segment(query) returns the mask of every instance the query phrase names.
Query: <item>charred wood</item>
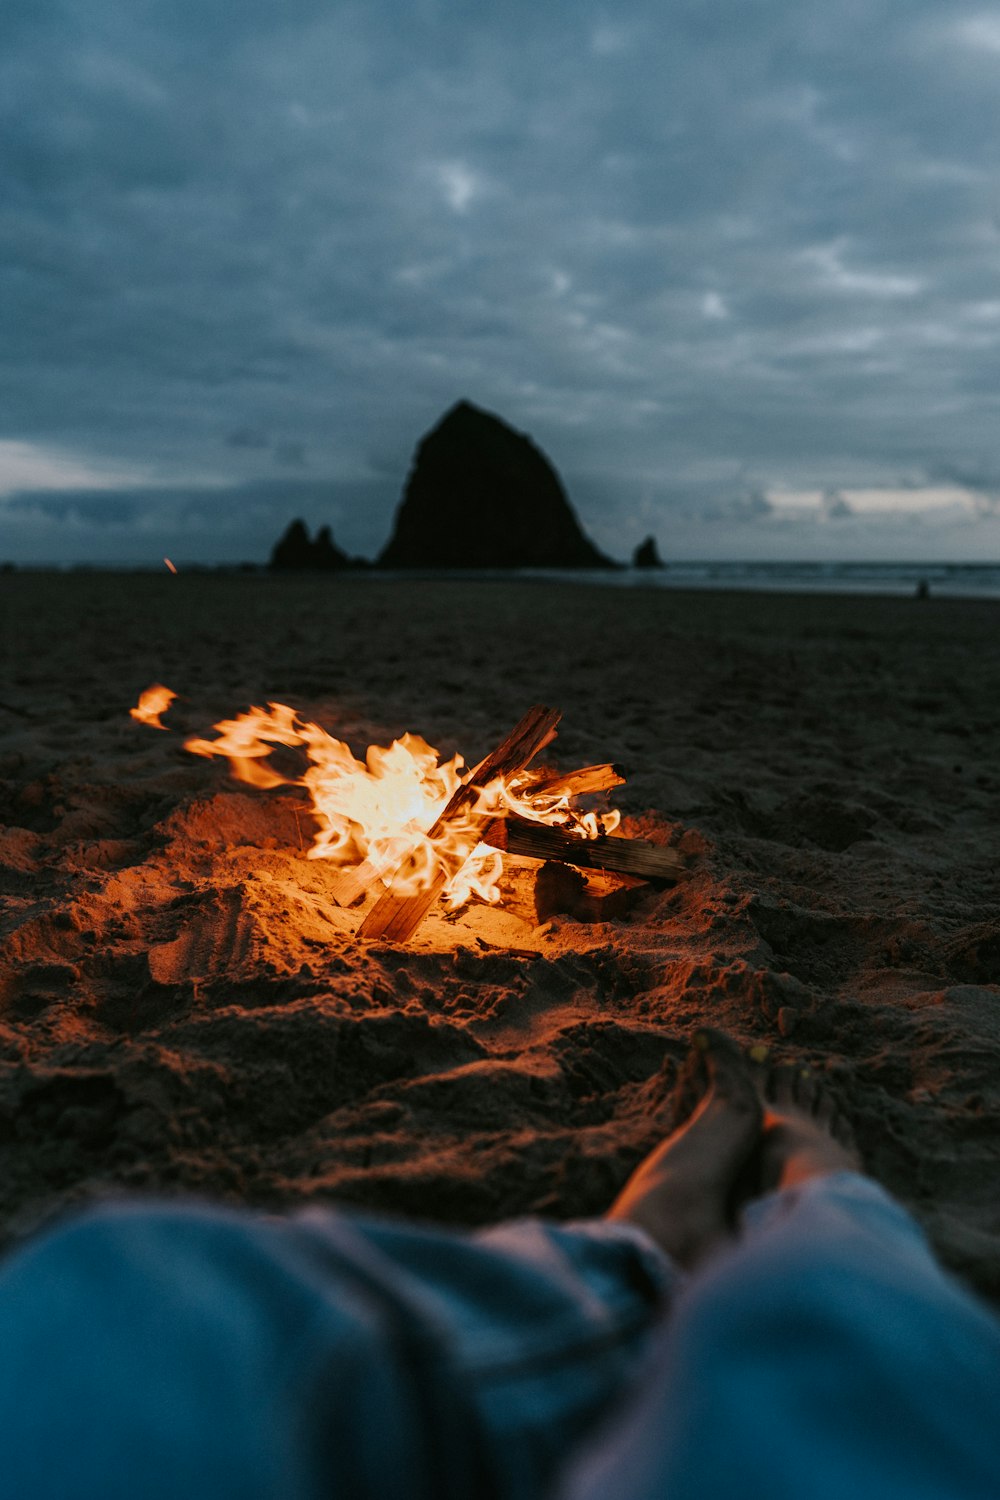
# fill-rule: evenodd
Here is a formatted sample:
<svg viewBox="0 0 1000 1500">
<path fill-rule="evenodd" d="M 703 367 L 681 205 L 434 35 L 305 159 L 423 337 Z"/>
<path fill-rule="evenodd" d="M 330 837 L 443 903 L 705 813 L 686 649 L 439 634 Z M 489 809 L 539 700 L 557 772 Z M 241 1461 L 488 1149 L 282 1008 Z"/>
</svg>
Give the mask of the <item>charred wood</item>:
<svg viewBox="0 0 1000 1500">
<path fill-rule="evenodd" d="M 552 826 L 510 813 L 503 817 L 490 819 L 481 831 L 481 840 L 492 847 L 517 855 L 561 862 L 585 868 L 610 870 L 648 880 L 675 882 L 685 872 L 685 860 L 677 852 L 644 840 L 602 835 L 593 839 L 582 838 Z"/>
</svg>

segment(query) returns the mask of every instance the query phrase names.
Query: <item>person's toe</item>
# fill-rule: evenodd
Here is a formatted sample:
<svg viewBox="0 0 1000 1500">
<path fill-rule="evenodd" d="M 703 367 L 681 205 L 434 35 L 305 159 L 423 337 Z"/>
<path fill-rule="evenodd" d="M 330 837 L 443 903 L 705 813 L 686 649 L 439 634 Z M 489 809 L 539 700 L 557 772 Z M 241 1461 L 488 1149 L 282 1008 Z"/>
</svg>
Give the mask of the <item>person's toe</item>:
<svg viewBox="0 0 1000 1500">
<path fill-rule="evenodd" d="M 758 1113 L 758 1102 L 752 1074 L 743 1050 L 735 1040 L 724 1032 L 709 1028 L 702 1028 L 694 1035 L 693 1044 L 704 1056 L 709 1088 L 719 1098 L 743 1112 Z"/>
</svg>

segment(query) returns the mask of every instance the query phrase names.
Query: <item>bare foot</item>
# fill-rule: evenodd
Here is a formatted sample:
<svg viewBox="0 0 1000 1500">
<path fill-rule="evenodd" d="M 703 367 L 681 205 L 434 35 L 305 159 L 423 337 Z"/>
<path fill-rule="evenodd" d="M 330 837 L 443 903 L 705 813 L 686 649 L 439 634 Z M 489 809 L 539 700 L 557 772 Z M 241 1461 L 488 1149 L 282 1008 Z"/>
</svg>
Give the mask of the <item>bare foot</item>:
<svg viewBox="0 0 1000 1500">
<path fill-rule="evenodd" d="M 721 1032 L 705 1029 L 695 1034 L 693 1051 L 676 1094 L 680 1100 L 694 1075 L 702 1073 L 708 1084 L 691 1117 L 640 1164 L 609 1211 L 609 1217 L 639 1224 L 679 1265 L 690 1268 L 731 1235 L 730 1205 L 736 1181 L 759 1140 L 763 1110 L 747 1064 L 737 1044 Z"/>
<path fill-rule="evenodd" d="M 770 1069 L 763 1082 L 764 1113 L 759 1160 L 758 1192 L 763 1193 L 798 1185 L 812 1178 L 840 1170 L 862 1171 L 850 1128 L 816 1074 L 808 1067 L 785 1064 Z"/>
</svg>

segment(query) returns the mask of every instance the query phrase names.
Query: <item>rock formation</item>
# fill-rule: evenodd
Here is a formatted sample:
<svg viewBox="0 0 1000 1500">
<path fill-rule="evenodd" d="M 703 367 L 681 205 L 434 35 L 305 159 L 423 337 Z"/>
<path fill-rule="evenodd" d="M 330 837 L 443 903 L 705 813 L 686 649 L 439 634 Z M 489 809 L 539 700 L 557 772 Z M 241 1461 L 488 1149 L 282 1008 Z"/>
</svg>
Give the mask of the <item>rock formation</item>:
<svg viewBox="0 0 1000 1500">
<path fill-rule="evenodd" d="M 293 521 L 272 550 L 270 568 L 275 571 L 294 570 L 332 571 L 354 566 L 353 562 L 333 541 L 329 526 L 323 526 L 318 532 L 314 540 L 310 538 L 304 523 L 298 519 Z"/>
<path fill-rule="evenodd" d="M 632 567 L 640 569 L 650 569 L 661 568 L 665 566 L 659 554 L 657 544 L 654 536 L 650 535 L 636 548 L 633 556 Z"/>
<path fill-rule="evenodd" d="M 460 400 L 420 442 L 396 517 L 393 535 L 378 559 L 378 566 L 390 568 L 589 568 L 618 566 L 602 554 L 584 534 L 554 468 L 533 442 L 494 415 Z"/>
</svg>

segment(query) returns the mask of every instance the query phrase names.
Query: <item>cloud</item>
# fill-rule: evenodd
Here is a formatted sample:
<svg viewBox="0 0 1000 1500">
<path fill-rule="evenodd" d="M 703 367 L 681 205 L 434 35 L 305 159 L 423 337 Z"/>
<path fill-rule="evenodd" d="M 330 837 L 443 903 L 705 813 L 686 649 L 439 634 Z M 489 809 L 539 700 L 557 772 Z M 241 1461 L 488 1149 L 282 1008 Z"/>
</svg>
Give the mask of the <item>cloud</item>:
<svg viewBox="0 0 1000 1500">
<path fill-rule="evenodd" d="M 239 449 L 261 450 L 269 447 L 269 440 L 266 434 L 249 427 L 244 426 L 234 430 L 227 435 L 226 440 L 229 446 Z"/>
<path fill-rule="evenodd" d="M 136 469 L 97 461 L 48 446 L 13 440 L 0 440 L 0 501 L 5 496 L 31 490 L 75 490 L 86 487 L 113 490 L 135 484 L 142 476 Z"/>
<path fill-rule="evenodd" d="M 274 445 L 273 454 L 276 463 L 284 467 L 301 468 L 307 465 L 305 445 L 299 442 L 286 441 Z"/>
<path fill-rule="evenodd" d="M 724 297 L 715 290 L 704 292 L 701 298 L 701 310 L 704 317 L 713 320 L 726 320 L 730 315 L 729 308 Z"/>
<path fill-rule="evenodd" d="M 196 497 L 203 548 L 264 547 L 279 502 L 251 489 L 263 472 L 302 466 L 337 497 L 351 549 L 373 553 L 387 535 L 414 444 L 453 400 L 466 395 L 531 433 L 562 470 L 585 522 L 600 540 L 685 523 L 692 548 L 765 547 L 888 544 L 855 494 L 940 484 L 975 453 L 985 474 L 1000 474 L 1000 434 L 990 416 L 1000 375 L 995 164 L 1000 138 L 995 15 L 944 0 L 867 7 L 850 0 L 701 8 L 674 0 L 503 5 L 477 10 L 385 0 L 122 5 L 92 0 L 76 19 L 66 7 L 12 5 L 0 61 L 0 224 L 5 322 L 0 354 L 0 492 L 80 492 L 71 518 L 43 505 L 0 512 L 0 545 L 55 558 L 122 547 L 184 552 L 182 492 Z M 978 552 L 991 527 L 998 486 L 978 483 L 937 542 Z M 96 502 L 103 491 L 145 495 L 117 537 Z M 838 494 L 855 514 L 830 513 L 773 504 L 774 494 Z M 225 520 L 239 495 L 263 509 L 243 533 Z"/>
<path fill-rule="evenodd" d="M 225 487 L 197 485 L 152 486 L 112 493 L 103 491 L 28 491 L 0 498 L 0 559 L 32 564 L 46 561 L 45 546 L 57 545 L 59 561 L 133 565 L 154 562 L 165 554 L 178 563 L 265 562 L 275 541 L 293 519 L 301 516 L 312 530 L 329 524 L 339 545 L 352 555 L 371 556 L 387 537 L 388 529 L 373 531 L 369 517 L 390 514 L 397 496 L 382 480 L 352 481 L 268 478 Z"/>
<path fill-rule="evenodd" d="M 841 242 L 836 244 L 812 247 L 803 252 L 803 259 L 817 270 L 821 287 L 835 291 L 876 298 L 911 298 L 917 296 L 924 286 L 918 276 L 896 274 L 868 269 L 852 268 L 844 263 L 845 247 Z"/>
<path fill-rule="evenodd" d="M 103 492 L 49 493 L 43 491 L 15 494 L 5 499 L 4 508 L 8 515 L 16 517 L 22 516 L 30 522 L 56 522 L 64 526 L 95 528 L 100 532 L 110 528 L 118 529 L 130 526 L 139 511 L 140 503 L 137 499 Z"/>
<path fill-rule="evenodd" d="M 713 501 L 697 493 L 692 502 L 680 507 L 681 511 L 689 520 L 727 524 L 750 525 L 772 521 L 776 516 L 775 506 L 765 494 L 759 491 L 746 491 L 728 495 L 723 494 Z"/>
<path fill-rule="evenodd" d="M 954 28 L 954 36 L 961 43 L 975 50 L 1000 55 L 1000 16 L 993 12 L 985 12 L 980 14 L 965 16 Z"/>
<path fill-rule="evenodd" d="M 956 487 L 976 495 L 981 501 L 993 503 L 1000 499 L 1000 466 L 984 455 L 968 456 L 951 460 L 940 460 L 927 466 L 925 472 L 928 481 Z"/>
<path fill-rule="evenodd" d="M 842 493 L 834 491 L 824 493 L 821 501 L 820 514 L 823 520 L 829 522 L 834 522 L 852 519 L 856 513 L 854 509 Z"/>
<path fill-rule="evenodd" d="M 445 202 L 454 213 L 462 215 L 467 212 L 473 202 L 482 193 L 482 184 L 478 174 L 461 161 L 451 161 L 437 164 L 433 172 Z"/>
</svg>

